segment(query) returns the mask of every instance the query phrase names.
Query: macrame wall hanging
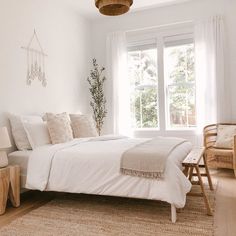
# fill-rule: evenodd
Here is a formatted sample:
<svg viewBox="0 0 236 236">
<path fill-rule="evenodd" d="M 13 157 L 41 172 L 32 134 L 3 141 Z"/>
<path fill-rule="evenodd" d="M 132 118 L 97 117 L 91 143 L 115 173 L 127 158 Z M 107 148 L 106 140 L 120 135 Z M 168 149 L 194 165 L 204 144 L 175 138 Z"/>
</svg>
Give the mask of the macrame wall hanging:
<svg viewBox="0 0 236 236">
<path fill-rule="evenodd" d="M 27 54 L 27 80 L 26 80 L 28 85 L 31 85 L 32 81 L 36 80 L 37 79 L 41 82 L 43 87 L 47 87 L 47 81 L 45 71 L 45 57 L 47 57 L 43 50 L 37 35 L 36 31 L 34 29 L 34 32 L 27 47 L 20 47 L 25 50 L 26 50 Z"/>
</svg>

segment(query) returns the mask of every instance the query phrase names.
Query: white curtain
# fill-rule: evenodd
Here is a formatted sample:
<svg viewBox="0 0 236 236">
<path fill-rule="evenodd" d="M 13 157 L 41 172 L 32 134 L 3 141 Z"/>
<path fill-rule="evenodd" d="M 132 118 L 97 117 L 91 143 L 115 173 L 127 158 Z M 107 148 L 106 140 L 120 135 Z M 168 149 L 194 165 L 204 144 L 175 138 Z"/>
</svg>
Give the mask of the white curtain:
<svg viewBox="0 0 236 236">
<path fill-rule="evenodd" d="M 112 106 L 113 128 L 113 134 L 121 134 L 130 135 L 130 108 L 129 87 L 129 83 L 127 75 L 128 70 L 127 63 L 127 49 L 126 36 L 125 32 L 116 32 L 110 33 L 107 37 L 107 67 L 108 79 L 112 81 Z"/>
<path fill-rule="evenodd" d="M 224 26 L 223 17 L 219 16 L 216 16 L 197 22 L 195 26 L 195 45 L 196 67 L 196 82 L 197 90 L 196 88 L 197 106 L 197 117 L 199 130 L 200 132 L 205 125 L 217 122 L 225 122 L 230 120 L 230 107 L 229 90 L 227 90 L 227 79 L 225 75 L 224 40 Z"/>
</svg>

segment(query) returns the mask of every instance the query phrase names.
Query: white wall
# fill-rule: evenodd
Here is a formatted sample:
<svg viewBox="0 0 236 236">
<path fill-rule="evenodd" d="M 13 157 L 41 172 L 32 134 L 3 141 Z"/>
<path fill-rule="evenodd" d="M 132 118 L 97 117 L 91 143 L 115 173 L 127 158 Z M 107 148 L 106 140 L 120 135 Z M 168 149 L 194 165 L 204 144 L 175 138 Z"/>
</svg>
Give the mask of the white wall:
<svg viewBox="0 0 236 236">
<path fill-rule="evenodd" d="M 91 63 L 91 56 L 96 57 L 100 65 L 105 65 L 106 57 L 105 59 L 106 51 L 105 45 L 107 33 L 120 30 L 125 30 L 125 31 L 198 19 L 212 15 L 220 14 L 225 15 L 226 23 L 226 41 L 228 46 L 227 59 L 228 66 L 227 70 L 229 81 L 229 89 L 232 95 L 232 120 L 236 121 L 236 99 L 234 89 L 236 85 L 236 27 L 234 26 L 236 21 L 236 0 L 196 0 L 183 4 L 153 9 L 129 14 L 118 17 L 111 17 L 96 19 L 91 23 L 67 5 L 65 0 L 0 0 L 1 5 L 0 10 L 0 125 L 7 123 L 3 114 L 7 112 L 21 113 L 26 114 L 38 112 L 53 111 L 57 112 L 64 111 L 81 111 L 86 113 L 90 110 L 89 105 L 86 78 L 88 74 Z M 28 45 L 29 40 L 35 27 L 42 45 L 45 51 L 49 56 L 46 60 L 46 66 L 48 82 L 48 86 L 44 89 L 37 80 L 30 86 L 26 86 L 26 53 L 19 47 Z M 111 130 L 112 123 L 111 118 L 111 110 L 112 106 L 111 101 L 112 92 L 111 87 L 111 82 L 108 77 L 106 91 L 109 111 L 105 129 L 108 134 Z M 157 135 L 154 132 L 147 132 L 142 135 L 149 136 Z"/>
<path fill-rule="evenodd" d="M 86 79 L 91 57 L 91 40 L 91 27 L 89 22 L 68 6 L 66 5 L 66 1 L 48 0 L 0 0 L 0 86 L 0 120 L 1 126 L 7 122 L 4 116 L 5 112 L 11 112 L 23 114 L 28 114 L 37 112 L 53 111 L 57 112 L 64 111 L 78 111 L 87 112 L 88 108 L 88 102 L 87 83 Z M 26 52 L 20 48 L 27 45 L 32 35 L 35 27 L 41 44 L 48 56 L 46 60 L 46 74 L 48 81 L 48 85 L 45 89 L 38 81 L 34 81 L 31 86 L 26 85 L 26 73 L 27 69 L 26 56 Z"/>
<path fill-rule="evenodd" d="M 107 33 L 120 30 L 125 31 L 163 25 L 168 24 L 172 24 L 178 22 L 191 21 L 218 14 L 225 15 L 226 25 L 226 42 L 228 47 L 227 58 L 226 58 L 228 67 L 227 71 L 229 78 L 228 87 L 232 89 L 232 107 L 233 120 L 236 121 L 236 93 L 233 91 L 236 86 L 236 33 L 236 29 L 235 25 L 236 19 L 236 0 L 195 0 L 190 2 L 178 5 L 159 8 L 129 14 L 119 17 L 115 17 L 98 20 L 93 22 L 92 26 L 93 50 L 93 55 L 98 59 L 99 63 L 105 65 L 106 60 L 105 55 L 106 45 L 105 47 Z M 111 90 L 112 92 L 111 82 L 108 77 L 107 86 L 107 100 L 111 102 Z M 111 119 L 107 118 L 106 128 L 106 132 L 110 132 L 112 125 Z M 158 134 L 155 132 L 147 132 L 142 134 L 145 136 L 152 136 Z M 112 103 L 108 103 L 109 112 L 111 112 Z M 184 135 L 179 132 L 179 136 Z"/>
</svg>

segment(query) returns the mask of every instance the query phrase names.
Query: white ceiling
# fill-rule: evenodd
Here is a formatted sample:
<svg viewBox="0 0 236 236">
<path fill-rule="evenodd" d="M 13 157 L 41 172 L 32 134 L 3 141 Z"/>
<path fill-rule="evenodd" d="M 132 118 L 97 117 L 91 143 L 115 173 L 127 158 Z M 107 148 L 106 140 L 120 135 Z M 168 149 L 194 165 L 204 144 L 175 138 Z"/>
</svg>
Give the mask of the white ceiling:
<svg viewBox="0 0 236 236">
<path fill-rule="evenodd" d="M 93 0 L 64 0 L 67 4 L 69 3 L 74 8 L 80 12 L 80 13 L 88 18 L 94 18 L 101 17 L 101 14 L 99 14 L 97 9 L 95 6 L 95 1 Z M 155 7 L 177 4 L 189 1 L 192 1 L 190 0 L 133 0 L 133 4 L 130 12 L 138 11 L 148 9 Z"/>
</svg>

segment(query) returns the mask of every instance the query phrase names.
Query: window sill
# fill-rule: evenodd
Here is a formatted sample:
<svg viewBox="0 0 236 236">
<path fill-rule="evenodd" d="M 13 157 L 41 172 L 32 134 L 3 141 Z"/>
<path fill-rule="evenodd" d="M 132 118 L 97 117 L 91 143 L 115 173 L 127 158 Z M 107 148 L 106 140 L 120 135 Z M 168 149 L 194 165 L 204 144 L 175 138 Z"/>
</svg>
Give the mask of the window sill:
<svg viewBox="0 0 236 236">
<path fill-rule="evenodd" d="M 145 131 L 145 132 L 148 131 L 153 131 L 151 132 L 156 131 L 160 131 L 160 129 L 158 128 L 138 128 L 136 129 L 132 129 L 132 132 L 138 132 L 142 131 L 140 132 Z"/>
<path fill-rule="evenodd" d="M 169 130 L 170 132 L 174 131 L 175 132 L 187 132 L 185 131 L 190 132 L 196 132 L 197 130 L 197 128 L 170 128 L 166 129 L 167 133 Z"/>
<path fill-rule="evenodd" d="M 197 129 L 170 129 L 166 130 L 154 129 L 134 129 L 136 130 L 132 130 L 133 134 L 141 134 L 139 135 L 145 134 L 149 135 L 168 136 L 177 136 L 181 135 L 186 136 L 195 136 L 197 133 Z"/>
</svg>

